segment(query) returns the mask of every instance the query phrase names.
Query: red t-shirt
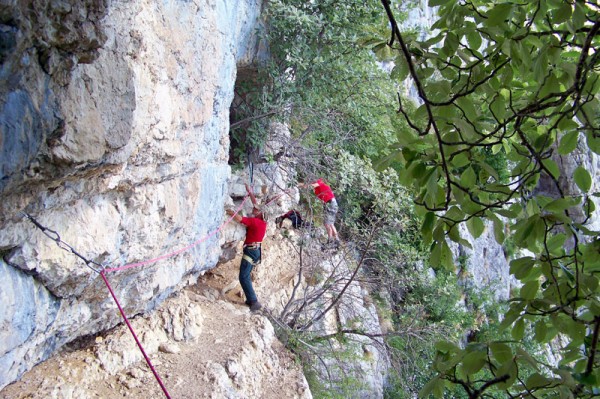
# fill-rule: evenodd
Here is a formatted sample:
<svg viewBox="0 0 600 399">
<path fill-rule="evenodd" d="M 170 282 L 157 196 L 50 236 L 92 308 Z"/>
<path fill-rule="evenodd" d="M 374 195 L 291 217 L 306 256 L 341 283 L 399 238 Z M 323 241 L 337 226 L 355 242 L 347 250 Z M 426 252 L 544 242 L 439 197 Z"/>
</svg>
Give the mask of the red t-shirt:
<svg viewBox="0 0 600 399">
<path fill-rule="evenodd" d="M 258 218 L 252 217 L 242 217 L 241 223 L 247 227 L 246 238 L 243 244 L 257 243 L 262 242 L 266 233 L 267 223 L 263 220 Z"/>
<path fill-rule="evenodd" d="M 324 183 L 322 179 L 320 179 L 313 183 L 314 184 L 318 184 L 318 186 L 314 188 L 314 192 L 317 197 L 321 200 L 326 203 L 333 199 L 335 197 L 330 187 Z"/>
</svg>

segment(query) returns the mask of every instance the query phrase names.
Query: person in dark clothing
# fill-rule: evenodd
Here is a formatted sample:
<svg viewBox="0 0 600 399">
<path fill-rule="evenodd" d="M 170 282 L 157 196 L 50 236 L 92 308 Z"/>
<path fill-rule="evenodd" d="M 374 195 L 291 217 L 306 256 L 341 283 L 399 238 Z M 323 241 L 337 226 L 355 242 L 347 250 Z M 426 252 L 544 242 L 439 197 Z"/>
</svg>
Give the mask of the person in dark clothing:
<svg viewBox="0 0 600 399">
<path fill-rule="evenodd" d="M 277 227 L 280 228 L 284 219 L 288 219 L 292 222 L 292 226 L 297 229 L 307 227 L 311 227 L 311 223 L 307 222 L 302 219 L 301 214 L 295 210 L 291 210 L 286 213 L 280 216 L 275 219 Z"/>
</svg>

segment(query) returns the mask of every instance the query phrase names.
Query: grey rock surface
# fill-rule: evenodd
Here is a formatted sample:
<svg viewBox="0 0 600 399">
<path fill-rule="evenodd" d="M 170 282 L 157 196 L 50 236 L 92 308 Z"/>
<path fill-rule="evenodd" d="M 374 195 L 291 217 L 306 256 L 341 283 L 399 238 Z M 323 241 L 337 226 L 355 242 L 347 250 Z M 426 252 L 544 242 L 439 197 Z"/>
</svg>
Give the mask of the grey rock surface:
<svg viewBox="0 0 600 399">
<path fill-rule="evenodd" d="M 112 268 L 158 258 L 162 260 L 106 275 L 127 315 L 143 314 L 155 308 L 172 293 L 195 281 L 202 272 L 215 266 L 221 252 L 215 231 L 223 221 L 230 171 L 228 164 L 228 124 L 237 68 L 254 62 L 264 49 L 256 39 L 262 3 L 258 0 L 179 2 L 84 0 L 46 1 L 34 0 L 27 2 L 6 1 L 0 7 L 5 23 L 0 26 L 0 173 L 0 254 L 0 299 L 4 305 L 0 313 L 0 389 L 68 342 L 82 336 L 107 329 L 122 321 L 102 279 L 79 258 L 61 248 L 31 223 L 21 212 L 27 212 L 88 260 Z"/>
</svg>

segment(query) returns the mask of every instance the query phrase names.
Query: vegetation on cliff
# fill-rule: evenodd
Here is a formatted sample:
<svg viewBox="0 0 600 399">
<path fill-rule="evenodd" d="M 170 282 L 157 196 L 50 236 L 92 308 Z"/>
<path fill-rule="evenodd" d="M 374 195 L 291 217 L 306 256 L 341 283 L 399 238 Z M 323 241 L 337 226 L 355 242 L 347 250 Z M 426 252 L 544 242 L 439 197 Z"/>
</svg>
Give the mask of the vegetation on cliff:
<svg viewBox="0 0 600 399">
<path fill-rule="evenodd" d="M 395 360 L 398 384 L 390 388 L 389 397 L 410 397 L 417 388 L 422 396 L 442 397 L 447 389 L 453 397 L 593 397 L 600 387 L 600 364 L 597 354 L 600 329 L 598 232 L 593 225 L 597 193 L 592 170 L 582 162 L 572 163 L 575 154 L 600 153 L 598 49 L 600 42 L 600 10 L 595 2 L 558 0 L 517 2 L 429 0 L 429 5 L 438 7 L 439 16 L 426 40 L 399 28 L 399 2 L 349 2 L 280 0 L 269 2 L 270 34 L 274 63 L 268 70 L 268 88 L 260 103 L 263 112 L 278 110 L 277 115 L 290 121 L 297 143 L 297 160 L 307 174 L 327 171 L 328 176 L 339 188 L 343 199 L 345 234 L 357 243 L 365 242 L 365 231 L 377 231 L 364 273 L 383 277 L 378 286 L 398 332 L 388 335 L 388 347 L 397 349 Z M 488 222 L 493 228 L 497 241 L 519 255 L 511 263 L 511 272 L 522 284 L 508 304 L 456 310 L 460 295 L 453 276 L 457 260 L 451 254 L 450 241 L 470 248 L 469 238 L 461 236 L 458 225 L 465 224 L 474 239 L 482 234 Z M 564 339 L 557 364 L 550 364 L 535 348 L 559 337 Z M 420 101 L 416 106 L 395 92 L 408 78 L 414 83 Z M 436 280 L 423 279 L 418 264 L 438 270 Z M 463 343 L 460 336 L 477 324 L 481 332 Z M 476 312 L 487 314 L 483 325 Z M 389 75 L 383 65 L 394 65 Z M 497 331 L 494 321 L 503 320 Z"/>
</svg>

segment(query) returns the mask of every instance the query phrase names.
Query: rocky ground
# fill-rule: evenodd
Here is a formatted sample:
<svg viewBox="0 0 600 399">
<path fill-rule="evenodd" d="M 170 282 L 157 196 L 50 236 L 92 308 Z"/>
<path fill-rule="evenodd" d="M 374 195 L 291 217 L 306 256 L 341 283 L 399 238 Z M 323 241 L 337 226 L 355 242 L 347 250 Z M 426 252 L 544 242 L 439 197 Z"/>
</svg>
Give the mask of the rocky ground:
<svg viewBox="0 0 600 399">
<path fill-rule="evenodd" d="M 270 307 L 267 299 L 263 310 L 254 314 L 244 305 L 237 279 L 239 256 L 203 276 L 199 281 L 166 301 L 160 309 L 148 316 L 133 318 L 132 324 L 171 398 L 308 398 L 312 397 L 300 366 L 277 339 L 267 316 Z M 120 326 L 105 334 L 79 341 L 29 371 L 20 380 L 0 390 L 0 398 L 12 399 L 21 398 L 155 398 L 166 397 L 142 356 L 126 326 Z M 255 283 L 260 298 L 270 298 L 271 304 L 279 300 L 272 288 L 288 286 L 293 277 L 293 270 L 265 270 L 264 266 L 256 272 Z M 268 264 L 283 263 L 278 257 L 285 255 L 285 251 L 279 255 L 274 251 Z"/>
</svg>

